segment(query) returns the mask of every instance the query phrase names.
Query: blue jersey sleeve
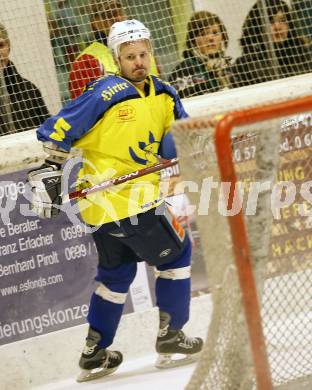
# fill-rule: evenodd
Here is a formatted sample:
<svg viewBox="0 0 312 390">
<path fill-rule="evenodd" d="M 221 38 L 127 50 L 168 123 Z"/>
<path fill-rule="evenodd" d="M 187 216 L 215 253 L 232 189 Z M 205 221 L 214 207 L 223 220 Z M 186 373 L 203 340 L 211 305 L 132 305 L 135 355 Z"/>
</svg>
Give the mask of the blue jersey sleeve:
<svg viewBox="0 0 312 390">
<path fill-rule="evenodd" d="M 187 118 L 189 117 L 188 113 L 185 110 L 178 94 L 174 87 L 172 87 L 169 83 L 162 80 L 157 77 L 153 76 L 152 77 L 155 85 L 156 93 L 157 94 L 164 93 L 168 95 L 173 99 L 174 105 L 174 118 L 175 120 Z"/>
<path fill-rule="evenodd" d="M 49 141 L 66 150 L 69 151 L 73 142 L 80 138 L 90 130 L 103 115 L 107 109 L 105 102 L 101 99 L 101 95 L 87 92 L 64 106 L 58 114 L 47 119 L 37 130 L 37 136 L 38 140 L 45 142 Z"/>
<path fill-rule="evenodd" d="M 174 96 L 173 94 L 175 105 L 175 118 L 176 120 L 180 119 L 184 119 L 189 117 L 189 116 L 185 110 L 183 105 L 176 91 L 174 89 L 175 93 Z"/>
<path fill-rule="evenodd" d="M 160 156 L 166 159 L 170 159 L 178 157 L 177 156 L 177 154 L 175 145 L 172 133 L 170 132 L 163 137 L 163 138 L 160 145 L 159 152 Z"/>
<path fill-rule="evenodd" d="M 165 82 L 156 77 L 152 76 L 155 84 L 156 94 L 164 93 L 170 96 L 173 102 L 173 112 L 170 116 L 168 125 L 171 125 L 172 121 L 182 119 L 188 118 L 189 116 L 185 110 L 176 90 L 168 83 Z M 171 159 L 177 157 L 177 153 L 172 133 L 169 131 L 163 138 L 160 145 L 159 152 L 160 156 L 167 159 Z"/>
<path fill-rule="evenodd" d="M 130 96 L 134 93 L 127 83 L 124 80 L 114 76 L 108 76 L 107 78 L 98 80 L 91 85 L 88 90 L 76 99 L 65 105 L 58 114 L 49 118 L 37 129 L 37 139 L 44 142 L 52 142 L 63 149 L 69 151 L 74 141 L 78 140 L 93 128 L 96 123 L 100 120 L 108 109 L 113 105 Z"/>
</svg>

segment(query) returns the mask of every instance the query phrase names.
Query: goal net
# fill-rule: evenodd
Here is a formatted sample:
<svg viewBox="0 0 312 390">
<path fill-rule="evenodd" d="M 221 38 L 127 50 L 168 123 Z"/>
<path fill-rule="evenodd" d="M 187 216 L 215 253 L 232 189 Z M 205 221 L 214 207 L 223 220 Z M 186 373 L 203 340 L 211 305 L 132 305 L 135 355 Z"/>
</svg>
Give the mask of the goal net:
<svg viewBox="0 0 312 390">
<path fill-rule="evenodd" d="M 108 71 L 114 71 L 112 58 L 108 60 L 102 45 L 106 45 L 108 29 L 113 22 L 122 18 L 135 18 L 143 22 L 150 29 L 154 48 L 154 57 L 157 67 L 157 73 L 175 87 L 182 98 L 196 96 L 311 72 L 311 2 L 294 0 L 220 0 L 216 1 L 200 0 L 147 0 L 143 2 L 138 0 L 1 0 L 0 16 L 1 65 L 0 70 L 0 134 L 7 134 L 36 128 L 50 114 L 56 113 L 62 104 L 73 98 L 76 87 L 72 81 L 84 84 Z"/>
<path fill-rule="evenodd" d="M 176 122 L 173 129 L 179 155 L 183 180 L 181 185 L 190 198 L 200 233 L 208 277 L 208 283 L 213 299 L 214 310 L 204 349 L 187 389 L 242 390 L 252 389 L 267 390 L 272 388 L 285 389 L 309 389 L 312 385 L 312 258 L 311 254 L 312 198 L 311 190 L 312 184 L 312 125 L 311 118 L 312 96 L 295 100 L 261 105 L 252 108 Z"/>
</svg>

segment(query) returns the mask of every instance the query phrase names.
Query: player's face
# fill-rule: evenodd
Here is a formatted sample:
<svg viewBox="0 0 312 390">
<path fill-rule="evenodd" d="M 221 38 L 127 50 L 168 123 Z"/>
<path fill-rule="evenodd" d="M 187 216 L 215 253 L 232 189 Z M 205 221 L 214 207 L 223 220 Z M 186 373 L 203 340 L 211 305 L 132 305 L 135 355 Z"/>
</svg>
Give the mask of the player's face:
<svg viewBox="0 0 312 390">
<path fill-rule="evenodd" d="M 222 49 L 223 35 L 220 27 L 217 23 L 211 26 L 204 29 L 200 35 L 195 38 L 195 43 L 197 48 L 201 54 L 206 55 L 211 55 L 219 53 Z"/>
<path fill-rule="evenodd" d="M 139 82 L 144 81 L 150 72 L 151 66 L 151 52 L 149 42 L 145 40 L 141 40 L 133 42 L 126 43 L 121 45 L 119 55 L 119 59 L 120 71 L 123 76 L 128 79 L 135 82 Z"/>
<path fill-rule="evenodd" d="M 2 38 L 0 38 L 0 69 L 4 68 L 7 66 L 9 59 L 10 46 L 8 41 Z"/>
<path fill-rule="evenodd" d="M 279 11 L 279 12 L 275 14 L 271 23 L 271 29 L 272 39 L 274 43 L 277 43 L 285 41 L 287 39 L 289 27 L 287 21 L 285 14 L 283 12 Z"/>
</svg>

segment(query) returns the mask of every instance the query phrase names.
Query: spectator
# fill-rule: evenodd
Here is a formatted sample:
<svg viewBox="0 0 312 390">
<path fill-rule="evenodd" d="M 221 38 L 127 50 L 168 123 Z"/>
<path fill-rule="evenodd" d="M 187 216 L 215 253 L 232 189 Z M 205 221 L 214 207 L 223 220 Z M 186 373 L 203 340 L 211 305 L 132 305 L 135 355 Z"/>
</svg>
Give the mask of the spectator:
<svg viewBox="0 0 312 390">
<path fill-rule="evenodd" d="M 311 54 L 305 40 L 299 35 L 293 20 L 293 13 L 286 3 L 281 0 L 265 0 L 266 8 L 264 11 L 261 6 L 262 2 L 258 0 L 248 14 L 243 26 L 243 30 L 241 40 L 241 44 L 243 52 L 242 56 L 237 59 L 233 68 L 233 87 L 243 86 L 285 77 L 306 73 L 311 71 Z M 269 25 L 265 23 L 267 13 Z"/>
<path fill-rule="evenodd" d="M 0 110 L 1 114 L 0 121 L 0 134 L 2 135 L 17 131 L 23 131 L 36 128 L 49 117 L 49 113 L 39 90 L 34 84 L 21 76 L 12 62 L 9 58 L 10 48 L 10 42 L 7 30 L 2 23 L 0 26 L 0 70 L 1 74 L 0 81 L 1 86 L 0 105 Z"/>
<path fill-rule="evenodd" d="M 292 2 L 291 0 L 291 5 L 296 12 L 297 19 L 300 24 L 299 28 L 300 28 L 302 32 L 300 33 L 306 38 L 304 39 L 308 39 L 308 43 L 307 44 L 311 46 L 312 36 L 312 0 L 293 0 Z"/>
<path fill-rule="evenodd" d="M 56 31 L 55 32 L 56 38 L 59 37 L 62 42 L 61 47 L 64 52 L 64 55 L 67 69 L 70 70 L 70 65 L 75 59 L 80 50 L 79 44 L 78 40 L 79 40 L 80 33 L 78 25 L 77 26 L 76 16 L 73 9 L 70 5 L 68 0 L 56 0 L 56 10 L 54 14 L 55 16 Z M 55 42 L 58 44 L 61 42 Z"/>
<path fill-rule="evenodd" d="M 91 27 L 94 33 L 95 39 L 77 58 L 73 64 L 69 77 L 69 90 L 72 99 L 81 95 L 87 83 L 92 81 L 107 73 L 115 73 L 118 69 L 111 53 L 107 46 L 107 38 L 110 28 L 116 22 L 126 20 L 126 15 L 121 3 L 117 0 L 93 0 L 90 5 Z M 158 74 L 155 63 L 153 60 L 152 74 Z"/>
<path fill-rule="evenodd" d="M 62 103 L 64 103 L 70 99 L 68 88 L 68 73 L 71 69 L 71 65 L 75 60 L 81 49 L 80 43 L 82 42 L 81 35 L 77 20 L 78 19 L 75 13 L 75 7 L 71 6 L 71 0 L 56 0 L 53 4 L 53 8 L 50 8 L 47 15 L 48 17 L 48 25 L 54 60 L 56 66 L 56 70 L 61 97 Z"/>
<path fill-rule="evenodd" d="M 176 67 L 170 76 L 169 80 L 177 90 L 181 98 L 199 95 L 209 92 L 214 92 L 228 87 L 229 81 L 227 71 L 231 58 L 224 55 L 228 44 L 228 36 L 225 26 L 218 16 L 207 11 L 200 11 L 194 13 L 187 26 L 186 49 L 183 53 L 184 60 Z"/>
</svg>

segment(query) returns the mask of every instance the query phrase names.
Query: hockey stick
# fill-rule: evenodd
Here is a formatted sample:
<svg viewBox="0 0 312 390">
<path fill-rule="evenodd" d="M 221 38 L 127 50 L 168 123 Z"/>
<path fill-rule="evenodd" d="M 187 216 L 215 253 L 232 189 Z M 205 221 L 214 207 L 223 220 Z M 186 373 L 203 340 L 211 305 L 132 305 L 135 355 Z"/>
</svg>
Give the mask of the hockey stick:
<svg viewBox="0 0 312 390">
<path fill-rule="evenodd" d="M 157 164 L 135 171 L 129 173 L 118 177 L 106 180 L 100 183 L 90 187 L 80 190 L 69 193 L 63 200 L 63 204 L 67 201 L 79 198 L 84 198 L 90 194 L 98 192 L 103 191 L 111 187 L 128 181 L 134 179 L 153 173 L 172 166 L 178 164 L 178 158 L 174 158 L 169 160 L 161 159 Z"/>
</svg>

